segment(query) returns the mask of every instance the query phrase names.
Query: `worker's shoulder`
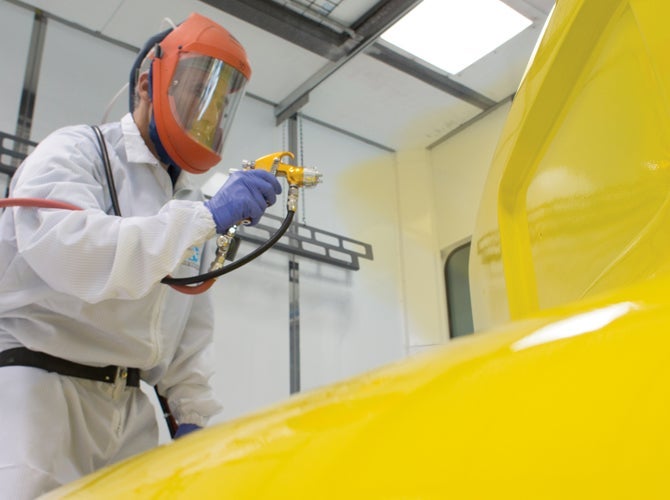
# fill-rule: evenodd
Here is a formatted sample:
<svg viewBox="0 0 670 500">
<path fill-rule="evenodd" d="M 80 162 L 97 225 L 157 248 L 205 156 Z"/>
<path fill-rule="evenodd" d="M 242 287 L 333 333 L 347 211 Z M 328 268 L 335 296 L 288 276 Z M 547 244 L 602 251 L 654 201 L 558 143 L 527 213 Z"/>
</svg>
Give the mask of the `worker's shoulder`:
<svg viewBox="0 0 670 500">
<path fill-rule="evenodd" d="M 58 128 L 50 133 L 43 139 L 39 143 L 39 145 L 54 143 L 66 144 L 71 143 L 77 143 L 81 141 L 85 141 L 93 143 L 95 140 L 95 135 L 91 126 L 84 124 L 79 124 L 75 125 L 70 125 Z"/>
<path fill-rule="evenodd" d="M 55 159 L 62 158 L 61 163 L 79 162 L 79 160 L 90 160 L 83 163 L 94 165 L 99 156 L 100 150 L 95 133 L 90 125 L 84 124 L 78 124 L 61 127 L 51 132 L 39 142 L 24 163 L 29 167 L 38 168 L 43 164 L 48 163 L 53 168 L 55 164 L 60 162 Z"/>
<path fill-rule="evenodd" d="M 99 155 L 99 145 L 98 140 L 92 126 L 87 124 L 78 124 L 61 127 L 55 130 L 50 133 L 37 143 L 34 153 L 41 152 L 51 154 L 57 154 L 60 152 L 66 154 L 69 152 L 78 151 L 86 156 Z M 116 125 L 111 123 L 100 126 L 105 138 L 107 144 L 118 142 L 118 136 L 121 136 L 121 129 L 119 124 Z"/>
</svg>

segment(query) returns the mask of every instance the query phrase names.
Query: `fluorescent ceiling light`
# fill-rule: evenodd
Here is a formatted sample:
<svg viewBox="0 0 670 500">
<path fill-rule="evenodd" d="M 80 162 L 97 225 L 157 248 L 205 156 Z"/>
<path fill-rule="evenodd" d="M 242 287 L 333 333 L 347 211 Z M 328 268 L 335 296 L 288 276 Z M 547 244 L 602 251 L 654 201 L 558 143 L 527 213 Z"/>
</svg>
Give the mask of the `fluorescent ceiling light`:
<svg viewBox="0 0 670 500">
<path fill-rule="evenodd" d="M 532 21 L 523 16 L 500 0 L 424 0 L 397 22 L 381 36 L 384 40 L 419 58 L 452 74 L 456 74 L 495 49 L 531 25 Z"/>
</svg>

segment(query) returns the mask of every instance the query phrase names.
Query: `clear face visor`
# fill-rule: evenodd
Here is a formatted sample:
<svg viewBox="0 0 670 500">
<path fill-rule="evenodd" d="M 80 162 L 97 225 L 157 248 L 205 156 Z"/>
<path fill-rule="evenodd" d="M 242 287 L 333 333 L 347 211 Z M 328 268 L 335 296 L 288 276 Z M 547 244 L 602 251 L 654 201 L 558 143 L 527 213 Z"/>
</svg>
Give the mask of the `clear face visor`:
<svg viewBox="0 0 670 500">
<path fill-rule="evenodd" d="M 230 128 L 232 120 L 243 93 L 246 79 L 239 71 L 222 61 L 211 57 L 194 54 L 183 54 L 180 58 L 168 91 L 169 102 L 174 117 L 188 135 L 203 146 L 220 155 L 226 135 Z"/>
</svg>

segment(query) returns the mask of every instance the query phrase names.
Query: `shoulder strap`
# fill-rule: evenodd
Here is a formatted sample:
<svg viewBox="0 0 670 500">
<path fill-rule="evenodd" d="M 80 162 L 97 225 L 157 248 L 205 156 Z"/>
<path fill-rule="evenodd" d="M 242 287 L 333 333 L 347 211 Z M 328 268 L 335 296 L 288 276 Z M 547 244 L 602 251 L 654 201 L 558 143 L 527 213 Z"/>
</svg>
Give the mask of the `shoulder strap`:
<svg viewBox="0 0 670 500">
<path fill-rule="evenodd" d="M 102 159 L 105 170 L 106 177 L 113 208 L 116 215 L 121 216 L 121 213 L 116 190 L 105 140 L 103 135 L 98 126 L 92 124 L 91 128 L 94 130 L 100 149 L 101 159 Z"/>
<path fill-rule="evenodd" d="M 105 169 L 108 187 L 111 198 L 114 211 L 116 215 L 121 216 L 121 213 L 119 205 L 115 186 L 105 140 L 103 134 L 97 125 L 90 126 L 94 131 L 100 147 L 101 156 Z M 156 385 L 154 389 L 161 406 L 171 437 L 174 438 L 178 427 L 176 420 L 172 413 L 166 398 L 160 394 Z"/>
</svg>

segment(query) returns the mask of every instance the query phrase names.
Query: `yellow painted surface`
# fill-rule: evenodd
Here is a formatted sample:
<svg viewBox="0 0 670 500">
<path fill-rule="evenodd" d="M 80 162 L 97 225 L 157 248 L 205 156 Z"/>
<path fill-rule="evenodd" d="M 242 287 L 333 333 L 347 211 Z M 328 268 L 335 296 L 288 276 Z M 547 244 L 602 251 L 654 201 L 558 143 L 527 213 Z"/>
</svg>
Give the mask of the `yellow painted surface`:
<svg viewBox="0 0 670 500">
<path fill-rule="evenodd" d="M 670 57 L 670 32 L 663 21 L 670 18 L 670 2 L 651 0 L 563 1 L 558 2 L 551 23 L 515 100 L 492 165 L 474 235 L 471 268 L 480 279 L 472 288 L 485 289 L 490 297 L 501 297 L 495 290 L 505 286 L 510 313 L 482 299 L 475 306 L 474 317 L 482 318 L 478 326 L 487 327 L 627 284 L 665 271 L 668 265 L 670 214 L 668 199 L 670 191 Z"/>
<path fill-rule="evenodd" d="M 503 272 L 511 316 L 518 320 L 342 383 L 293 397 L 285 403 L 242 419 L 206 429 L 56 490 L 49 498 L 190 498 L 205 499 L 480 498 L 485 499 L 586 498 L 669 498 L 670 423 L 670 273 L 666 272 L 670 230 L 668 218 L 668 118 L 670 3 L 663 0 L 559 0 L 550 27 L 515 101 L 497 153 L 487 188 L 499 202 L 483 207 L 479 221 L 487 222 L 472 242 L 480 265 L 494 278 L 480 286 L 499 286 Z"/>
<path fill-rule="evenodd" d="M 667 389 L 670 378 L 670 336 L 666 332 L 670 319 L 670 279 L 666 278 L 560 309 L 483 334 L 454 341 L 441 349 L 321 390 L 294 397 L 286 403 L 250 417 L 207 429 L 57 490 L 51 498 L 193 498 L 202 499 L 483 498 L 670 498 L 667 470 L 670 459 L 670 394 Z"/>
</svg>

